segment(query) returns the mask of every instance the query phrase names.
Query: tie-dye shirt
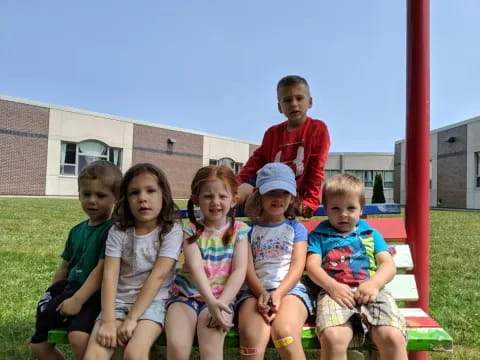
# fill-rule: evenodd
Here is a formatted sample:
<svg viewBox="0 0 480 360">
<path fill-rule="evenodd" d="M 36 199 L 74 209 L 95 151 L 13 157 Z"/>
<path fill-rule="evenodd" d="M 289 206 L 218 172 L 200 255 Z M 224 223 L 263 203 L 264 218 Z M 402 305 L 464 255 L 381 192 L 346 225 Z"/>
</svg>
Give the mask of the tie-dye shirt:
<svg viewBox="0 0 480 360">
<path fill-rule="evenodd" d="M 308 252 L 319 254 L 322 256 L 322 267 L 328 274 L 339 282 L 355 287 L 371 277 L 377 271 L 377 264 L 375 258 L 375 254 L 384 251 L 388 251 L 388 247 L 383 237 L 378 231 L 374 229 L 364 220 L 360 219 L 355 229 L 350 234 L 344 235 L 339 234 L 331 226 L 327 219 L 320 224 L 310 233 L 308 241 Z"/>
<path fill-rule="evenodd" d="M 222 228 L 218 230 L 206 228 L 197 241 L 201 254 L 205 272 L 213 294 L 217 299 L 221 294 L 228 279 L 233 269 L 232 262 L 235 246 L 238 241 L 245 241 L 249 229 L 248 225 L 240 221 L 236 221 L 234 225 L 234 233 L 230 242 L 226 245 L 223 244 L 222 239 L 224 233 L 228 230 L 230 223 L 227 224 Z M 188 267 L 185 266 L 176 276 L 175 283 L 172 289 L 172 295 L 181 295 L 198 300 L 204 301 L 202 297 L 193 283 L 190 273 L 188 271 Z M 195 231 L 195 225 L 191 223 L 188 227 L 184 228 L 184 232 L 189 236 L 193 235 Z"/>
</svg>

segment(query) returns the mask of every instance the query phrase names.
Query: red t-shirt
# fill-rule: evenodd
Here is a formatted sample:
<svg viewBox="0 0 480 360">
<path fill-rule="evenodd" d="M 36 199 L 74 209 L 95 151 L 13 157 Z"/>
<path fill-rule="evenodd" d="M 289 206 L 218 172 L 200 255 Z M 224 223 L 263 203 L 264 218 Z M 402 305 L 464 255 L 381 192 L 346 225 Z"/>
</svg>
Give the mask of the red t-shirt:
<svg viewBox="0 0 480 360">
<path fill-rule="evenodd" d="M 321 188 L 324 177 L 324 168 L 327 160 L 330 143 L 329 133 L 326 124 L 322 121 L 307 117 L 305 123 L 300 127 L 291 131 L 287 131 L 287 121 L 271 127 L 265 132 L 261 145 L 254 152 L 240 172 L 238 178 L 240 182 L 244 182 L 256 176 L 257 171 L 267 163 L 274 162 L 281 162 L 290 166 L 295 173 L 297 185 L 297 192 L 302 203 L 312 209 L 316 210 L 320 204 Z"/>
</svg>

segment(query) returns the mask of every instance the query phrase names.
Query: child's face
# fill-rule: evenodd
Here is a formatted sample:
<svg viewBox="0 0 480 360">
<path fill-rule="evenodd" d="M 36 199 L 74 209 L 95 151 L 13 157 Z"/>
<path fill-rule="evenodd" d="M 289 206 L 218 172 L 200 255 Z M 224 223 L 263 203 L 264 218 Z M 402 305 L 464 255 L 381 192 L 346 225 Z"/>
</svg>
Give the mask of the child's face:
<svg viewBox="0 0 480 360">
<path fill-rule="evenodd" d="M 127 188 L 127 197 L 129 206 L 133 216 L 135 219 L 135 226 L 137 231 L 142 231 L 144 234 L 153 230 L 158 224 L 158 217 L 162 209 L 163 203 L 163 192 L 158 183 L 158 179 L 155 175 L 145 172 L 133 177 Z"/>
<path fill-rule="evenodd" d="M 284 114 L 288 120 L 288 124 L 290 128 L 296 128 L 302 125 L 305 121 L 308 109 L 312 107 L 312 99 L 307 88 L 303 83 L 286 87 L 281 87 L 278 92 L 278 106 L 279 112 Z"/>
<path fill-rule="evenodd" d="M 272 218 L 283 217 L 288 208 L 294 201 L 294 197 L 288 192 L 284 190 L 273 190 L 261 195 L 262 206 L 263 210 L 263 214 L 267 216 Z"/>
<path fill-rule="evenodd" d="M 217 180 L 209 181 L 203 184 L 197 197 L 194 198 L 194 201 L 200 208 L 204 217 L 204 224 L 209 227 L 220 228 L 226 225 L 228 213 L 232 207 L 236 204 L 237 198 L 233 196 L 229 187 L 220 180 L 216 179 Z"/>
<path fill-rule="evenodd" d="M 89 216 L 89 225 L 97 225 L 107 220 L 111 217 L 112 210 L 116 200 L 115 196 L 108 185 L 103 184 L 101 180 L 97 179 L 92 180 L 88 179 L 85 179 L 80 182 L 79 197 L 83 211 Z"/>
<path fill-rule="evenodd" d="M 353 231 L 359 220 L 362 213 L 362 208 L 357 195 L 355 194 L 342 195 L 329 197 L 326 205 L 325 206 L 325 212 L 332 227 L 338 232 L 343 235 L 345 235 Z"/>
</svg>

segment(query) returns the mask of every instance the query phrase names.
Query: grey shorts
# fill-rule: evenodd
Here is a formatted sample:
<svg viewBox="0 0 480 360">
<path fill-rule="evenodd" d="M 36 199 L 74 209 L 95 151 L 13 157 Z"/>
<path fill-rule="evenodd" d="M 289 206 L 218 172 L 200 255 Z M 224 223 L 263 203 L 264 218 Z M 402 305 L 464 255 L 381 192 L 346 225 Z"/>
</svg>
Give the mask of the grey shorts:
<svg viewBox="0 0 480 360">
<path fill-rule="evenodd" d="M 154 300 L 147 308 L 138 320 L 150 320 L 160 324 L 163 328 L 164 326 L 166 311 L 166 301 L 156 301 Z M 124 320 L 128 314 L 130 310 L 134 304 L 129 303 L 125 303 L 115 302 L 115 315 L 117 320 Z M 101 319 L 102 314 L 101 312 L 97 319 L 97 321 Z"/>
<path fill-rule="evenodd" d="M 298 297 L 304 304 L 307 309 L 309 315 L 312 315 L 314 311 L 312 302 L 309 295 L 307 288 L 301 283 L 299 283 L 290 290 L 286 295 L 294 295 Z M 250 290 L 241 290 L 237 296 L 236 302 L 236 306 L 237 312 L 242 302 L 249 298 L 254 296 Z M 276 289 L 268 289 L 267 291 L 270 293 Z"/>
<path fill-rule="evenodd" d="M 352 347 L 357 347 L 362 345 L 371 326 L 392 326 L 399 329 L 406 338 L 406 321 L 400 312 L 391 294 L 385 290 L 381 290 L 374 301 L 365 305 L 358 305 L 351 309 L 342 307 L 325 292 L 320 290 L 317 300 L 316 331 L 318 338 L 326 327 L 339 326 L 350 322 L 354 332 L 354 336 L 349 346 Z"/>
</svg>

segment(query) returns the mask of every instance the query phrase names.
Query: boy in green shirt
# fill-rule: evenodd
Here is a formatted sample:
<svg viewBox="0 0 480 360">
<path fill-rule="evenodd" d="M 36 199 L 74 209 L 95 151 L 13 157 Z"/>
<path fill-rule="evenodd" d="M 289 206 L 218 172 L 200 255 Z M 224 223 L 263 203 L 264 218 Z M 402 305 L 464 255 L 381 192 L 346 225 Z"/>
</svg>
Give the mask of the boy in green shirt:
<svg viewBox="0 0 480 360">
<path fill-rule="evenodd" d="M 113 207 L 118 199 L 122 175 L 120 170 L 112 163 L 105 161 L 96 161 L 83 168 L 78 177 L 79 199 L 83 210 L 87 215 L 89 219 L 73 227 L 70 231 L 64 250 L 61 255 L 62 261 L 55 274 L 51 285 L 42 296 L 37 306 L 35 334 L 31 338 L 30 348 L 34 357 L 38 359 L 63 359 L 62 353 L 53 345 L 47 342 L 48 330 L 61 327 L 67 328 L 69 340 L 76 359 L 82 359 L 87 345 L 89 336 L 101 307 L 99 291 L 102 281 L 105 246 L 105 242 L 111 225 L 111 216 Z"/>
</svg>

